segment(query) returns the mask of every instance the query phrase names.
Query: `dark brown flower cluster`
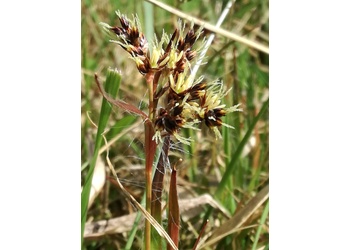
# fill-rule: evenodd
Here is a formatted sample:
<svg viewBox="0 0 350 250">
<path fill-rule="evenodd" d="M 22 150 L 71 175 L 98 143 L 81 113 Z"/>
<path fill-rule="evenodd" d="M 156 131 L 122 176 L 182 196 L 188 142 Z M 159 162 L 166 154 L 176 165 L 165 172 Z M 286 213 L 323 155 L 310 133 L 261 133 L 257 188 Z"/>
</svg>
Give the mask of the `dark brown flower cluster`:
<svg viewBox="0 0 350 250">
<path fill-rule="evenodd" d="M 141 74 L 146 74 L 152 71 L 160 71 L 167 67 L 171 71 L 178 72 L 182 72 L 186 66 L 186 62 L 193 60 L 198 52 L 192 50 L 192 47 L 199 36 L 200 30 L 196 32 L 191 27 L 185 36 L 182 37 L 183 29 L 176 29 L 170 39 L 167 34 L 164 33 L 160 42 L 155 41 L 153 45 L 152 52 L 149 51 L 149 45 L 147 40 L 141 30 L 141 27 L 137 16 L 133 16 L 133 20 L 128 19 L 126 16 L 117 12 L 121 26 L 120 27 L 116 26 L 112 27 L 107 24 L 102 23 L 105 29 L 113 32 L 117 36 L 118 40 L 111 40 L 117 43 L 127 51 L 132 57 L 132 58 L 136 63 L 138 69 Z M 163 44 L 166 44 L 165 49 L 163 49 Z"/>
<path fill-rule="evenodd" d="M 201 29 L 195 31 L 192 26 L 185 35 L 185 28 L 179 20 L 179 25 L 170 38 L 164 31 L 160 42 L 156 38 L 152 45 L 152 52 L 150 52 L 148 43 L 141 29 L 137 16 L 131 20 L 117 12 L 120 21 L 121 27 L 116 26 L 112 27 L 107 24 L 102 23 L 103 27 L 108 31 L 112 32 L 118 39 L 111 41 L 118 44 L 127 51 L 135 62 L 140 73 L 144 75 L 151 73 L 158 74 L 155 78 L 155 104 L 162 97 L 164 103 L 162 107 L 158 108 L 154 122 L 155 134 L 152 138 L 157 141 L 161 141 L 163 136 L 167 134 L 171 134 L 183 143 L 189 144 L 190 139 L 182 137 L 178 134 L 179 130 L 184 127 L 196 129 L 195 125 L 204 122 L 209 128 L 213 130 L 217 138 L 222 136 L 217 128 L 223 125 L 232 128 L 234 127 L 222 122 L 221 118 L 230 112 L 239 111 L 238 105 L 228 108 L 220 101 L 226 94 L 222 83 L 218 81 L 209 83 L 203 80 L 203 76 L 194 81 L 194 76 L 191 72 L 191 64 L 203 48 L 203 44 L 196 51 L 193 47 L 200 35 Z"/>
<path fill-rule="evenodd" d="M 112 31 L 126 43 L 125 45 L 121 44 L 123 43 L 119 44 L 133 56 L 138 55 L 143 56 L 147 54 L 148 50 L 148 43 L 143 33 L 138 30 L 137 26 L 132 26 L 128 20 L 124 17 L 120 17 L 119 19 L 121 24 L 121 27 L 111 27 L 110 30 Z"/>
</svg>

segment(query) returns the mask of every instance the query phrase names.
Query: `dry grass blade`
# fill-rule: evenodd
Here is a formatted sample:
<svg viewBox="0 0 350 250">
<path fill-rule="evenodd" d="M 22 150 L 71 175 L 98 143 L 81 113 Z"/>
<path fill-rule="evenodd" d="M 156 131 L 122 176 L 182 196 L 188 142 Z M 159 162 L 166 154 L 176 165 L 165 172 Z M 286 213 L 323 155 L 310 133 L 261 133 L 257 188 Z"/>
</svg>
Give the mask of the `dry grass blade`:
<svg viewBox="0 0 350 250">
<path fill-rule="evenodd" d="M 111 181 L 114 184 L 118 187 L 129 200 L 137 209 L 141 211 L 144 216 L 157 231 L 161 237 L 165 238 L 169 244 L 174 250 L 178 250 L 177 246 L 174 243 L 170 237 L 160 224 L 150 215 L 142 205 L 138 203 L 136 199 L 126 190 L 119 180 L 119 179 L 115 170 L 109 158 L 109 152 L 107 149 L 107 152 L 106 159 L 109 167 L 115 179 Z M 105 141 L 106 144 L 107 142 L 106 138 L 103 134 L 103 137 Z"/>
<path fill-rule="evenodd" d="M 101 192 L 106 180 L 105 165 L 104 165 L 102 160 L 101 157 L 98 156 L 95 167 L 92 181 L 90 194 L 89 199 L 88 208 L 90 208 L 93 202 L 100 193 Z"/>
<path fill-rule="evenodd" d="M 242 229 L 240 228 L 243 224 L 268 198 L 269 187 L 268 185 L 262 189 L 257 195 L 248 202 L 246 206 L 239 211 L 230 219 L 213 232 L 211 237 L 201 246 L 197 249 L 201 249 L 209 246 L 217 242 L 226 236 L 231 234 Z"/>
<path fill-rule="evenodd" d="M 187 15 L 187 14 L 176 9 L 163 3 L 156 0 L 145 0 L 147 1 L 158 6 L 159 7 L 172 13 L 184 19 L 191 21 L 200 26 L 202 26 L 206 29 L 226 37 L 235 41 L 239 42 L 248 46 L 256 49 L 267 54 L 269 54 L 269 48 L 264 45 L 254 41 L 252 41 L 246 38 L 216 26 L 199 19 L 192 16 Z"/>
<path fill-rule="evenodd" d="M 231 216 L 230 212 L 223 206 L 218 203 L 211 195 L 207 194 L 204 194 L 197 197 L 195 197 L 188 199 L 179 200 L 179 205 L 180 207 L 182 220 L 186 221 L 193 217 L 203 212 L 203 205 L 209 205 L 214 208 L 219 210 L 226 218 L 230 218 Z"/>
<path fill-rule="evenodd" d="M 193 68 L 192 73 L 194 75 L 196 75 L 196 73 L 198 70 L 206 53 L 209 48 L 215 37 L 215 33 L 213 33 L 209 35 L 208 39 L 205 44 L 204 48 L 200 54 L 199 56 L 199 60 L 198 60 Z M 223 22 L 225 18 L 229 12 L 230 9 L 233 5 L 233 1 L 228 1 L 223 12 L 221 14 L 215 26 L 215 27 L 219 28 Z"/>
<path fill-rule="evenodd" d="M 178 250 L 178 249 L 170 237 L 160 224 L 143 208 L 141 204 L 139 204 L 136 200 L 123 186 L 120 182 L 118 177 L 115 173 L 115 177 L 116 179 L 112 183 L 117 185 L 124 194 L 134 206 L 142 212 L 144 216 L 152 225 L 157 231 L 159 235 L 166 239 L 169 244 L 171 245 L 174 250 Z M 109 166 L 113 168 L 109 160 L 108 161 Z"/>
<path fill-rule="evenodd" d="M 88 209 L 90 208 L 93 202 L 99 194 L 101 192 L 106 180 L 105 166 L 102 161 L 101 157 L 98 155 L 96 162 L 94 171 L 92 179 L 90 194 L 89 196 Z M 93 126 L 97 128 L 97 126 L 92 120 L 87 111 L 87 117 Z"/>
<path fill-rule="evenodd" d="M 103 220 L 87 223 L 85 228 L 84 237 L 87 238 L 95 238 L 109 234 L 122 233 L 129 232 L 132 228 L 136 216 L 136 212 L 132 214 L 126 215 L 120 217 L 114 218 L 107 220 Z M 180 212 L 182 220 L 186 222 L 193 218 L 197 216 L 204 211 L 204 206 L 209 205 L 217 209 L 222 213 L 228 218 L 230 218 L 230 214 L 208 194 L 204 194 L 197 197 L 186 199 L 180 199 L 179 204 Z M 165 206 L 165 203 L 162 204 Z"/>
<path fill-rule="evenodd" d="M 84 233 L 84 238 L 87 239 L 94 239 L 105 236 L 109 234 L 115 234 L 128 232 L 132 229 L 137 213 L 134 213 L 130 214 L 119 217 L 106 220 L 102 220 L 88 223 L 86 223 L 86 225 Z"/>
</svg>

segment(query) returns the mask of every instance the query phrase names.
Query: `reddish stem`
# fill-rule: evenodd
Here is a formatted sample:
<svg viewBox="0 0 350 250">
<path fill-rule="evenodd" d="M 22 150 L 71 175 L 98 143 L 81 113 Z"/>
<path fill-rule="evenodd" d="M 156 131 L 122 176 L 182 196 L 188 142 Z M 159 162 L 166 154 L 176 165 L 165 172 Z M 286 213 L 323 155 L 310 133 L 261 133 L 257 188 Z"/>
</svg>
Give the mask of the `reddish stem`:
<svg viewBox="0 0 350 250">
<path fill-rule="evenodd" d="M 178 247 L 179 240 L 180 218 L 179 206 L 178 201 L 177 182 L 177 178 L 176 174 L 177 174 L 176 166 L 175 165 L 172 169 L 170 184 L 169 194 L 168 207 L 169 205 L 168 224 L 168 233 L 171 238 L 177 247 Z M 173 249 L 171 245 L 167 243 L 167 250 L 171 250 Z"/>
<path fill-rule="evenodd" d="M 146 209 L 151 215 L 152 188 L 152 170 L 155 153 L 157 144 L 152 138 L 154 134 L 153 122 L 154 118 L 154 105 L 153 101 L 154 97 L 154 90 L 153 85 L 154 73 L 151 72 L 146 75 L 146 79 L 148 87 L 149 93 L 149 119 L 145 121 L 145 149 L 146 161 L 145 166 L 146 188 Z M 151 250 L 151 225 L 148 220 L 145 220 L 145 250 Z"/>
</svg>

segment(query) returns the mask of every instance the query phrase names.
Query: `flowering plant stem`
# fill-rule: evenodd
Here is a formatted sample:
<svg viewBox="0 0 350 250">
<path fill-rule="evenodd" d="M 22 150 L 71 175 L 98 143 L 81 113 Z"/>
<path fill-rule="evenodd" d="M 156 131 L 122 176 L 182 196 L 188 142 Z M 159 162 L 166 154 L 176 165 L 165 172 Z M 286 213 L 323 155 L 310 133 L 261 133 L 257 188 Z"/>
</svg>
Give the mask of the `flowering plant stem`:
<svg viewBox="0 0 350 250">
<path fill-rule="evenodd" d="M 133 19 L 129 19 L 118 11 L 120 26 L 111 26 L 105 23 L 101 23 L 105 31 L 116 39 L 111 41 L 119 45 L 129 53 L 136 64 L 137 69 L 145 78 L 148 90 L 148 115 L 134 106 L 119 100 L 114 100 L 108 97 L 98 83 L 100 90 L 108 101 L 125 110 L 141 116 L 144 120 L 145 138 L 144 144 L 145 156 L 146 209 L 140 207 L 147 219 L 145 223 L 144 250 L 164 249 L 162 245 L 162 238 L 155 234 L 152 235 L 151 223 L 160 235 L 167 239 L 167 249 L 177 249 L 179 238 L 179 223 L 180 219 L 177 189 L 176 166 L 171 167 L 171 175 L 168 200 L 168 233 L 163 234 L 162 219 L 162 206 L 161 201 L 163 188 L 164 170 L 164 165 L 168 163 L 168 153 L 171 136 L 183 144 L 191 145 L 192 138 L 182 137 L 179 133 L 182 128 L 188 128 L 199 130 L 196 126 L 203 123 L 214 132 L 216 139 L 221 138 L 219 127 L 225 126 L 233 129 L 231 125 L 224 123 L 222 119 L 226 114 L 237 111 L 241 111 L 238 106 L 228 107 L 222 103 L 222 99 L 229 91 L 224 88 L 223 83 L 219 80 L 209 82 L 202 76 L 197 79 L 192 71 L 193 63 L 198 62 L 198 67 L 205 53 L 202 46 L 194 47 L 195 43 L 202 33 L 201 28 L 195 30 L 192 23 L 186 33 L 184 24 L 179 20 L 177 27 L 171 36 L 163 32 L 160 41 L 156 38 L 150 46 L 142 31 L 138 17 L 134 15 Z M 153 166 L 157 145 L 161 145 L 163 141 L 161 156 L 158 162 L 158 166 Z M 152 179 L 153 172 L 155 175 L 153 184 Z"/>
<path fill-rule="evenodd" d="M 152 124 L 153 119 L 154 115 L 153 90 L 153 83 L 154 75 L 152 72 L 146 75 L 146 79 L 149 92 L 149 113 L 148 118 L 145 122 L 145 147 L 146 161 L 145 165 L 146 187 L 146 211 L 152 214 L 151 210 L 152 192 L 152 168 L 157 144 L 152 138 L 154 134 L 154 130 Z M 149 221 L 145 219 L 145 250 L 151 250 L 151 225 Z"/>
<path fill-rule="evenodd" d="M 145 143 L 146 163 L 145 167 L 146 185 L 146 211 L 150 213 L 151 213 L 151 209 L 152 187 L 152 172 L 153 158 L 155 154 L 156 145 L 154 141 L 152 141 L 153 131 L 153 127 L 152 129 L 151 123 L 147 122 L 145 124 Z M 148 220 L 145 220 L 145 249 L 148 250 L 152 248 L 150 248 L 151 240 L 151 226 Z"/>
</svg>

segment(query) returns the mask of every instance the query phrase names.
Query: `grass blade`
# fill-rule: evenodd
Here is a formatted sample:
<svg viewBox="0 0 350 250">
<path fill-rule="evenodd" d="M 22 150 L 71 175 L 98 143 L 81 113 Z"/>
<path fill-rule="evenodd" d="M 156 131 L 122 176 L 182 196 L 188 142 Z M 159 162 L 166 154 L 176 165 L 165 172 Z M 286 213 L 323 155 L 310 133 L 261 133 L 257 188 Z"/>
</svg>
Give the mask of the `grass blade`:
<svg viewBox="0 0 350 250">
<path fill-rule="evenodd" d="M 269 99 L 267 99 L 264 103 L 260 111 L 256 117 L 254 119 L 251 125 L 246 133 L 244 137 L 238 146 L 236 151 L 233 155 L 229 164 L 215 193 L 214 197 L 218 198 L 219 197 L 221 196 L 222 192 L 227 185 L 234 169 L 235 168 L 233 168 L 241 153 L 251 134 L 254 129 L 255 125 L 265 112 L 267 108 L 269 103 Z M 213 209 L 211 206 L 206 213 L 204 217 L 204 221 L 206 221 L 212 213 Z"/>
<path fill-rule="evenodd" d="M 264 53 L 269 54 L 269 48 L 263 44 L 260 43 L 255 41 L 250 40 L 242 36 L 226 30 L 216 26 L 197 18 L 190 16 L 185 13 L 174 8 L 159 1 L 155 0 L 145 0 L 147 1 L 158 6 L 159 7 L 176 15 L 184 19 L 191 21 L 200 26 L 202 26 L 206 29 L 233 40 L 260 51 Z"/>
<path fill-rule="evenodd" d="M 99 150 L 101 146 L 103 137 L 102 138 L 102 134 L 106 127 L 111 111 L 111 107 L 107 100 L 103 98 L 102 103 L 98 126 L 95 143 L 94 154 L 92 159 L 91 159 L 86 181 L 85 182 L 81 195 L 81 244 L 83 244 L 83 237 L 88 208 L 88 204 L 91 186 L 93 174 Z M 112 70 L 108 70 L 105 86 L 106 92 L 108 92 L 110 96 L 116 96 L 118 92 L 121 80 L 121 76 L 116 71 Z"/>
<path fill-rule="evenodd" d="M 269 201 L 267 201 L 267 203 L 262 214 L 261 218 L 256 234 L 254 242 L 252 248 L 252 250 L 255 250 L 257 246 L 260 235 L 262 228 L 262 227 L 264 224 L 266 220 L 267 216 L 269 212 Z"/>
<path fill-rule="evenodd" d="M 241 142 L 240 143 L 237 148 L 231 159 L 231 160 L 228 166 L 216 191 L 215 196 L 218 197 L 221 195 L 232 174 L 236 162 L 239 158 L 245 145 L 248 141 L 253 131 L 256 124 L 261 117 L 265 112 L 267 109 L 269 103 L 269 99 L 267 99 L 264 103 L 260 111 L 256 117 L 254 119 L 252 123 Z"/>
<path fill-rule="evenodd" d="M 200 249 L 207 247 L 217 242 L 226 236 L 243 229 L 241 227 L 254 212 L 268 199 L 269 194 L 269 186 L 267 185 L 254 197 L 240 210 L 230 219 L 223 224 L 213 232 L 212 236 L 210 237 L 206 243 L 199 248 Z"/>
</svg>

